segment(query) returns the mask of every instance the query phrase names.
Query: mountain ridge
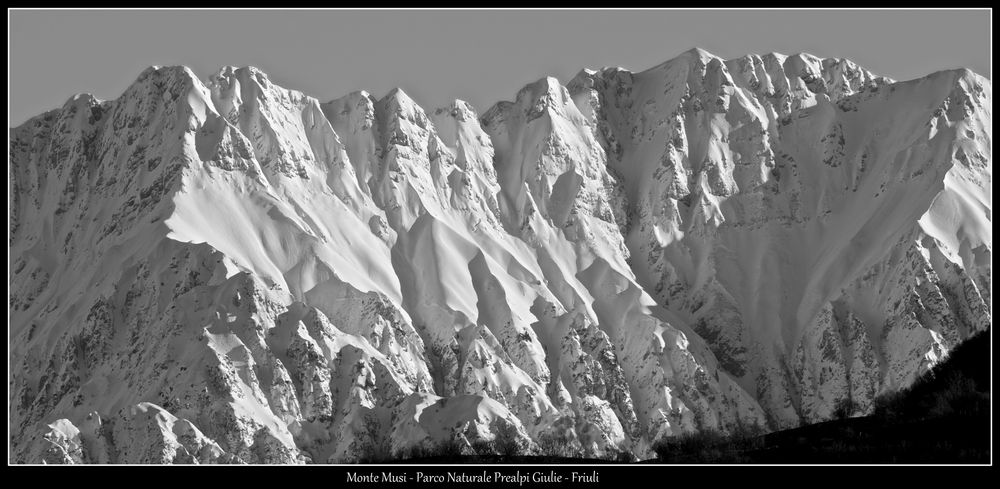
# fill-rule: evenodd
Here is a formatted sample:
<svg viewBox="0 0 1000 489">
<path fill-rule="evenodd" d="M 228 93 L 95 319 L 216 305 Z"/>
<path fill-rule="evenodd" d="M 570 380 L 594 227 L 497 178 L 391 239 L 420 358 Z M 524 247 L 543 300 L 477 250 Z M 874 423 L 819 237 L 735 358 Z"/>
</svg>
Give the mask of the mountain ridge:
<svg viewBox="0 0 1000 489">
<path fill-rule="evenodd" d="M 823 419 L 845 395 L 867 410 L 876 393 L 903 386 L 970 333 L 989 327 L 991 221 L 989 81 L 965 69 L 894 83 L 844 61 L 801 56 L 749 56 L 725 61 L 698 49 L 645 71 L 583 70 L 565 86 L 546 76 L 480 115 L 460 100 L 427 113 L 399 88 L 377 100 L 362 90 L 326 103 L 273 84 L 259 69 L 224 67 L 204 84 L 188 67 L 149 68 L 114 102 L 80 96 L 11 130 L 12 364 L 34 373 L 11 380 L 18 431 L 11 443 L 20 461 L 180 460 L 285 462 L 349 460 L 368 445 L 387 442 L 395 452 L 454 436 L 472 443 L 511 425 L 526 449 L 553 437 L 588 457 L 623 450 L 647 456 L 657 440 L 680 433 L 750 423 L 778 428 Z M 155 439 L 153 453 L 122 438 L 136 429 Z M 796 277 L 796 268 L 816 271 L 807 282 Z"/>
<path fill-rule="evenodd" d="M 694 47 L 673 58 L 660 64 L 635 73 L 652 70 L 659 67 L 664 64 L 691 53 L 702 53 L 701 56 L 707 58 L 717 58 L 727 63 L 733 63 L 742 60 L 747 57 L 770 58 L 785 60 L 799 56 L 803 56 L 816 59 L 822 61 L 829 61 L 835 63 L 843 63 L 855 66 L 862 69 L 858 64 L 848 58 L 836 57 L 822 58 L 803 51 L 790 55 L 786 55 L 776 52 L 769 52 L 764 54 L 752 53 L 727 60 L 711 53 L 703 48 L 698 47 Z M 201 79 L 187 65 L 151 65 L 142 71 L 155 70 L 163 68 L 181 68 L 189 70 L 195 78 Z M 986 77 L 968 68 L 960 67 L 956 68 L 948 68 L 935 71 L 914 79 L 923 78 L 930 75 L 941 72 L 962 71 L 968 71 L 978 76 Z M 620 66 L 604 66 L 598 69 L 582 68 L 579 72 L 592 71 L 619 70 L 633 72 L 630 70 Z M 69 101 L 82 96 L 87 97 L 91 97 L 100 102 L 107 102 L 115 99 L 100 99 L 93 94 L 88 92 L 80 92 L 70 96 Z M 342 98 L 357 93 L 371 94 L 366 89 L 359 89 L 337 98 Z M 266 75 L 265 71 L 252 65 L 242 66 L 242 68 L 251 69 Z M 236 69 L 241 68 L 231 65 L 226 65 L 215 71 L 215 74 L 227 68 Z M 62 110 L 63 107 L 47 110 L 38 115 L 43 115 L 55 111 Z M 39 116 L 35 116 L 13 127 L 16 128 L 24 125 L 31 119 Z M 387 95 L 395 90 L 402 90 L 402 87 L 394 87 L 387 91 Z M 900 81 L 910 81 L 908 80 L 896 80 L 883 76 L 880 78 L 885 78 L 893 82 Z M 454 99 L 451 103 L 458 101 L 469 103 L 460 99 Z M 493 106 L 490 106 L 481 112 L 484 114 Z M 506 101 L 497 101 L 494 105 L 505 102 Z M 335 98 L 326 104 L 338 100 Z M 298 90 L 294 90 L 301 93 L 306 94 Z M 554 76 L 547 76 L 554 78 Z"/>
</svg>

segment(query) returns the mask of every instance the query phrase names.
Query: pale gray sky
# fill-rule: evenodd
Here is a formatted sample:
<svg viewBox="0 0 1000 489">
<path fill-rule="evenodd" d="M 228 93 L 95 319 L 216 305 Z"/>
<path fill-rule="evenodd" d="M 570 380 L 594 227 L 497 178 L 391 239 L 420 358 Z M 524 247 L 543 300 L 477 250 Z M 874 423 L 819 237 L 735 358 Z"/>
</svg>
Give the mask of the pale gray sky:
<svg viewBox="0 0 1000 489">
<path fill-rule="evenodd" d="M 847 57 L 875 72 L 901 80 L 915 78 L 937 70 L 965 67 L 990 77 L 990 11 L 372 11 L 35 11 L 9 10 L 9 126 L 17 125 L 34 115 L 60 106 L 75 93 L 89 92 L 102 99 L 115 99 L 148 65 L 188 65 L 203 79 L 224 65 L 256 65 L 268 73 L 274 82 L 327 101 L 362 88 L 380 97 L 397 85 L 428 110 L 458 98 L 470 101 L 481 113 L 496 101 L 510 99 L 524 84 L 550 74 L 565 83 L 583 67 L 621 66 L 639 72 L 696 46 L 726 58 L 774 51 L 790 54 L 804 51 L 823 57 Z"/>
</svg>

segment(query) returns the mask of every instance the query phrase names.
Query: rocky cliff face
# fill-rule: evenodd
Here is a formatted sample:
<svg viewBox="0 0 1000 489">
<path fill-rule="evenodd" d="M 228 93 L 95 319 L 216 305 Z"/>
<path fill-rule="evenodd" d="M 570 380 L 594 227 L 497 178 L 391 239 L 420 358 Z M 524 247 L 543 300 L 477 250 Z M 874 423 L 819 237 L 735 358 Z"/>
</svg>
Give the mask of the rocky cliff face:
<svg viewBox="0 0 1000 489">
<path fill-rule="evenodd" d="M 629 199 L 628 226 L 624 232 L 637 282 L 705 339 L 724 370 L 760 402 L 773 426 L 781 427 L 828 418 L 835 402 L 846 397 L 867 407 L 876 393 L 901 386 L 973 331 L 990 327 L 991 83 L 968 71 L 939 72 L 922 79 L 898 83 L 871 75 L 849 61 L 772 55 L 725 61 L 695 49 L 641 74 L 615 69 L 581 73 L 569 85 L 576 101 L 588 110 Z"/>
<path fill-rule="evenodd" d="M 772 54 L 726 61 L 696 49 L 640 74 L 618 69 L 584 70 L 564 87 L 554 78 L 539 79 L 480 115 L 464 101 L 426 112 L 398 88 L 379 100 L 362 91 L 327 103 L 275 85 L 257 68 L 224 68 L 204 83 L 184 67 L 148 68 L 118 100 L 104 102 L 83 95 L 10 131 L 10 392 L 12 461 L 36 463 L 313 463 L 352 461 L 375 450 L 393 457 L 449 439 L 467 446 L 504 434 L 530 452 L 552 447 L 589 457 L 629 451 L 643 458 L 659 439 L 701 429 L 779 428 L 826 419 L 844 398 L 867 410 L 875 396 L 906 385 L 970 334 L 991 326 L 991 83 L 968 71 L 941 72 L 903 83 L 873 75 L 849 61 Z"/>
</svg>

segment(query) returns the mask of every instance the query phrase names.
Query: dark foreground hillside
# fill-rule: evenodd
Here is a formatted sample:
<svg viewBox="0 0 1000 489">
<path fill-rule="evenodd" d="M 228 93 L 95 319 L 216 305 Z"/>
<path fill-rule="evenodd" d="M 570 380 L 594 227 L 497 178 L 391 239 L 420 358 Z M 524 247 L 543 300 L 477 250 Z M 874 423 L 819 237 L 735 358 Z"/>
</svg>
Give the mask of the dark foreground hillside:
<svg viewBox="0 0 1000 489">
<path fill-rule="evenodd" d="M 990 334 L 988 330 L 977 335 L 956 348 L 947 359 L 905 390 L 879 399 L 874 412 L 868 416 L 850 418 L 849 405 L 840 413 L 844 418 L 764 435 L 729 438 L 709 433 L 679 439 L 658 447 L 659 458 L 650 463 L 899 463 L 990 463 Z"/>
<path fill-rule="evenodd" d="M 838 419 L 768 434 L 746 433 L 727 437 L 711 432 L 678 438 L 657 448 L 658 457 L 642 463 L 719 464 L 938 464 L 990 463 L 990 331 L 974 336 L 954 350 L 947 359 L 922 377 L 906 390 L 878 399 L 875 411 L 869 416 L 851 417 L 849 405 L 841 407 Z M 366 457 L 366 462 L 436 464 L 511 464 L 624 463 L 633 462 L 627 454 L 605 459 L 583 459 L 557 454 L 558 450 L 544 450 L 551 455 L 522 455 L 520 448 L 507 437 L 476 450 L 483 455 L 467 455 L 456 445 L 411 454 L 402 460 L 389 460 L 385 457 Z"/>
</svg>

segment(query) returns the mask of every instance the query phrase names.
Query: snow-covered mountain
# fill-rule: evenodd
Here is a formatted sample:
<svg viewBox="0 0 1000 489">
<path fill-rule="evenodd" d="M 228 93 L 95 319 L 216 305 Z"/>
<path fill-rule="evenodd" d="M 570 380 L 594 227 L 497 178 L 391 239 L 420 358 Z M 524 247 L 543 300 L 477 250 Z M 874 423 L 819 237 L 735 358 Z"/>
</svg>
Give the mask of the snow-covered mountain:
<svg viewBox="0 0 1000 489">
<path fill-rule="evenodd" d="M 991 327 L 991 81 L 966 70 L 944 71 L 903 83 L 874 75 L 847 60 L 773 54 L 723 60 L 697 48 L 639 74 L 616 68 L 582 71 L 565 86 L 552 77 L 536 81 L 480 115 L 465 101 L 426 111 L 398 88 L 379 99 L 361 91 L 327 103 L 274 84 L 257 68 L 224 68 L 204 82 L 185 67 L 150 67 L 115 101 L 82 95 L 9 131 L 10 420 L 12 462 L 222 462 L 283 463 L 352 461 L 375 447 L 394 456 L 451 439 L 467 444 L 512 433 L 527 452 L 554 446 L 586 457 L 628 451 L 645 458 L 662 438 L 703 429 L 782 428 L 827 419 L 844 399 L 867 411 L 878 394 L 905 386 L 970 334 Z"/>
</svg>

